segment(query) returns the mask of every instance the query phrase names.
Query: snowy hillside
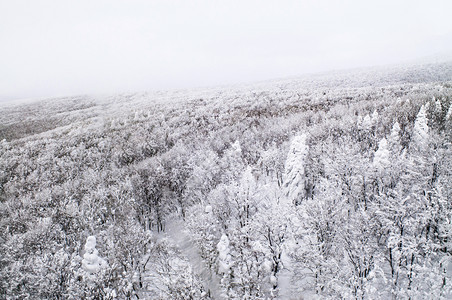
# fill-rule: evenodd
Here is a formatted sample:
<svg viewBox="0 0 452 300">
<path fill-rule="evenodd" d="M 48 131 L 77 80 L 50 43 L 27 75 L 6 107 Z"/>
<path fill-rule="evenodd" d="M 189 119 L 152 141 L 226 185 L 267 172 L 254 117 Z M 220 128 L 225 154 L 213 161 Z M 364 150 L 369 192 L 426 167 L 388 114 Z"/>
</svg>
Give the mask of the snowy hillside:
<svg viewBox="0 0 452 300">
<path fill-rule="evenodd" d="M 452 244 L 452 62 L 330 73 L 238 86 L 96 97 L 90 96 L 68 97 L 16 104 L 0 103 L 0 299 L 7 299 L 402 299 L 446 299 L 452 297 Z"/>
</svg>

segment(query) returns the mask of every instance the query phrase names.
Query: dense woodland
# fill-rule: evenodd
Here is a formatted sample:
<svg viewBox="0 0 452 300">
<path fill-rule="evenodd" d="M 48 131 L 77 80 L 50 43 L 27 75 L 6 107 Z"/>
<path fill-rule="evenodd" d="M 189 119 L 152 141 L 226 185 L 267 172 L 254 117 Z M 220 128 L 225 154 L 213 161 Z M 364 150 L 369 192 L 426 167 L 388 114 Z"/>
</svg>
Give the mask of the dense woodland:
<svg viewBox="0 0 452 300">
<path fill-rule="evenodd" d="M 0 299 L 255 299 L 291 298 L 320 299 L 443 299 L 452 297 L 452 201 L 452 64 L 443 63 L 387 70 L 356 71 L 227 88 L 92 97 L 84 96 L 0 105 Z M 168 224 L 177 224 L 195 247 L 210 275 L 200 274 L 190 259 L 167 231 Z"/>
</svg>

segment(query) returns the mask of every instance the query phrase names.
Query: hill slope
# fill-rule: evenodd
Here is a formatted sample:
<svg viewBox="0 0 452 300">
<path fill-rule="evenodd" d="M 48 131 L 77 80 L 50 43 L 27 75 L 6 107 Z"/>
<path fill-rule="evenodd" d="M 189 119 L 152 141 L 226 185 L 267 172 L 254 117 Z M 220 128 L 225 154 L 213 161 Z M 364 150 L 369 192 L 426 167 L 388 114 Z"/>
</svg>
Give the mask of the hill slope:
<svg viewBox="0 0 452 300">
<path fill-rule="evenodd" d="M 14 105 L 1 104 L 0 120 L 0 210 L 0 296 L 8 298 L 87 298 L 95 294 L 100 298 L 208 298 L 219 292 L 225 298 L 274 298 L 289 294 L 325 298 L 386 298 L 390 297 L 443 298 L 450 296 L 450 274 L 447 269 L 451 249 L 452 137 L 452 63 L 441 63 L 390 69 L 359 70 L 232 87 L 98 97 L 71 97 Z M 94 276 L 82 265 L 86 237 L 97 236 L 97 250 L 108 264 Z M 190 238 L 190 248 L 198 247 L 196 256 L 162 236 L 167 223 L 178 224 L 179 217 L 186 233 L 180 235 Z M 203 271 L 195 270 L 190 257 L 202 258 L 206 267 L 220 279 L 218 290 L 210 291 Z M 280 290 L 289 286 L 294 290 Z"/>
</svg>

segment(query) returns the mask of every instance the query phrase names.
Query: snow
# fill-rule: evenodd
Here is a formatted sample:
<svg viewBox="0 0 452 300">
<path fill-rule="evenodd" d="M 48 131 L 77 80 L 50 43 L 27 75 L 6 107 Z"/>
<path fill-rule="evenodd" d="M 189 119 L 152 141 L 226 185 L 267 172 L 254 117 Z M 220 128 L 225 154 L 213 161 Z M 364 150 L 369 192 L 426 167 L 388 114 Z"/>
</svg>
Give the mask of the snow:
<svg viewBox="0 0 452 300">
<path fill-rule="evenodd" d="M 96 248 L 96 237 L 94 236 L 88 236 L 87 240 L 86 241 L 84 249 L 85 251 L 82 262 L 82 267 L 87 273 L 91 275 L 96 273 L 100 271 L 101 269 L 106 267 L 107 265 L 106 261 L 102 258 L 98 256 L 98 251 Z"/>
<path fill-rule="evenodd" d="M 369 129 L 371 127 L 372 123 L 371 117 L 367 114 L 363 119 L 361 126 L 362 129 Z"/>
<path fill-rule="evenodd" d="M 293 274 L 292 262 L 291 258 L 287 255 L 286 251 L 282 250 L 281 260 L 283 265 L 283 269 L 280 272 L 278 278 L 278 283 L 279 291 L 278 295 L 280 300 L 288 299 L 292 299 L 293 295 L 292 286 L 293 286 L 291 282 Z"/>
<path fill-rule="evenodd" d="M 422 105 L 418 113 L 414 124 L 413 133 L 413 139 L 414 145 L 418 150 L 425 151 L 428 146 L 429 132 L 427 115 L 426 114 L 426 106 Z"/>
<path fill-rule="evenodd" d="M 446 120 L 449 120 L 451 118 L 452 114 L 452 103 L 449 107 L 449 108 L 446 115 Z"/>
<path fill-rule="evenodd" d="M 177 217 L 172 217 L 167 222 L 165 228 L 166 231 L 163 233 L 163 237 L 168 239 L 173 246 L 180 250 L 181 254 L 186 257 L 191 266 L 194 273 L 200 277 L 206 291 L 208 291 L 213 299 L 223 299 L 220 295 L 220 280 L 217 274 L 209 268 L 201 256 L 196 245 L 185 230 L 184 222 Z"/>
<path fill-rule="evenodd" d="M 237 139 L 235 142 L 231 144 L 231 147 L 235 152 L 240 153 L 242 152 L 241 146 L 239 141 Z"/>
<path fill-rule="evenodd" d="M 212 206 L 210 205 L 206 205 L 205 208 L 205 213 L 208 214 L 212 213 Z"/>
<path fill-rule="evenodd" d="M 390 163 L 389 159 L 390 153 L 389 153 L 387 140 L 384 137 L 379 143 L 379 147 L 377 151 L 375 153 L 373 163 L 375 168 L 380 171 L 384 170 L 388 167 Z"/>
<path fill-rule="evenodd" d="M 221 274 L 226 274 L 228 273 L 230 269 L 230 265 L 231 257 L 229 253 L 230 252 L 229 245 L 229 241 L 228 237 L 224 234 L 223 234 L 220 239 L 219 244 L 218 242 L 217 248 L 219 255 L 219 268 L 218 273 Z"/>
<path fill-rule="evenodd" d="M 303 134 L 294 137 L 292 140 L 289 151 L 287 157 L 285 167 L 285 173 L 283 177 L 284 183 L 286 190 L 287 201 L 290 203 L 296 202 L 299 198 L 304 196 L 304 189 L 305 171 L 304 166 L 305 162 L 308 152 L 308 147 L 306 143 L 307 135 L 303 133 Z"/>
<path fill-rule="evenodd" d="M 424 278 L 438 281 L 446 265 L 437 268 L 433 264 L 442 253 L 436 252 L 438 239 L 411 234 L 422 231 L 425 221 L 450 220 L 450 208 L 436 209 L 450 198 L 448 191 L 450 151 L 438 129 L 445 121 L 447 133 L 451 124 L 442 119 L 448 108 L 447 119 L 452 113 L 448 100 L 432 100 L 429 112 L 423 101 L 438 93 L 436 88 L 414 93 L 411 86 L 397 86 L 385 92 L 372 88 L 352 90 L 318 90 L 303 92 L 295 82 L 278 90 L 265 91 L 261 96 L 239 95 L 227 92 L 215 98 L 193 99 L 192 95 L 161 94 L 155 101 L 148 95 L 127 95 L 90 106 L 71 104 L 74 114 L 61 110 L 62 126 L 14 140 L 0 142 L 1 165 L 0 176 L 4 181 L 2 197 L 6 232 L 3 251 L 14 250 L 14 255 L 6 255 L 8 270 L 35 262 L 31 272 L 4 272 L 8 277 L 6 293 L 20 280 L 32 283 L 27 290 L 35 289 L 35 273 L 51 278 L 64 274 L 71 289 L 78 290 L 78 275 L 98 279 L 105 295 L 120 298 L 132 290 L 145 298 L 157 298 L 160 290 L 168 298 L 185 298 L 189 289 L 196 295 L 209 294 L 214 299 L 247 297 L 240 290 L 252 286 L 264 298 L 290 299 L 301 294 L 307 299 L 340 295 L 344 298 L 351 298 L 350 278 L 362 280 L 363 286 L 359 292 L 375 298 L 382 293 L 389 295 L 392 287 L 391 272 L 387 260 L 388 247 L 397 248 L 400 241 L 396 220 L 401 216 L 407 219 L 406 239 L 420 244 L 408 250 L 426 249 L 436 255 L 421 265 L 425 252 L 417 252 L 416 286 L 423 291 L 439 291 L 438 287 L 423 282 Z M 347 253 L 366 258 L 368 251 L 375 251 L 382 272 L 376 264 L 367 277 L 355 277 Z M 427 153 L 437 160 L 439 177 L 434 187 L 428 186 L 428 195 L 438 203 L 427 209 L 413 205 L 427 203 L 424 182 L 414 178 L 423 171 L 432 175 Z M 143 180 L 136 175 L 155 166 L 162 182 Z M 173 96 L 184 105 L 154 109 L 153 105 Z M 101 276 L 106 260 L 112 266 L 105 274 L 121 269 L 120 276 L 113 282 Z M 113 159 L 123 152 L 136 157 L 134 162 L 119 166 Z M 50 245 L 41 253 L 34 253 L 21 246 L 31 243 Z M 88 237 L 80 258 L 80 240 L 74 242 L 65 227 L 78 236 Z M 160 152 L 151 155 L 142 153 L 141 142 L 160 148 Z M 21 234 L 14 227 L 18 216 L 31 225 Z M 152 204 L 148 193 L 139 194 L 139 187 L 151 187 L 158 192 Z M 242 110 L 259 116 L 253 122 L 241 121 Z M 159 233 L 152 232 L 157 215 L 165 225 Z M 196 130 L 191 124 L 199 118 L 209 121 Z M 7 124 L 14 119 L 9 110 L 0 116 Z M 322 106 L 310 107 L 303 108 L 305 97 Z M 376 236 L 362 228 L 369 228 L 388 243 L 377 244 Z M 415 165 L 403 178 L 399 175 L 410 162 Z M 428 152 L 418 145 L 442 145 Z M 441 223 L 441 234 L 449 234 L 448 227 Z M 184 221 L 170 213 L 184 212 Z M 51 116 L 54 109 L 43 110 L 43 116 Z M 449 264 L 447 278 L 451 278 L 452 268 Z M 402 98 L 395 104 L 394 98 L 400 93 Z M 406 95 L 412 95 L 410 103 L 405 103 Z M 412 118 L 421 106 L 415 123 Z M 424 161 L 426 165 L 417 167 L 415 163 Z M 42 293 L 51 290 L 41 285 Z M 56 248 L 63 254 L 53 255 Z M 61 215 L 68 223 L 59 222 Z M 313 191 L 306 195 L 305 188 Z"/>
</svg>

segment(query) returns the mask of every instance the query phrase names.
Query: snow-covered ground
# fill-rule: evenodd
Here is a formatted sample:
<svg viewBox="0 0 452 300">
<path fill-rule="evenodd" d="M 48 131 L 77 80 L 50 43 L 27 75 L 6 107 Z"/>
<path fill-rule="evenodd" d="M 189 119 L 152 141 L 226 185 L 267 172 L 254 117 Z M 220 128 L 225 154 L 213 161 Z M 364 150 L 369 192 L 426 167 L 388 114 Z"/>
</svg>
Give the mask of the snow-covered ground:
<svg viewBox="0 0 452 300">
<path fill-rule="evenodd" d="M 216 272 L 210 269 L 206 264 L 202 258 L 196 245 L 187 232 L 183 221 L 179 216 L 174 216 L 165 223 L 165 232 L 161 235 L 167 238 L 171 245 L 180 251 L 183 257 L 185 257 L 189 262 L 195 275 L 199 277 L 205 289 L 213 299 L 222 299 L 220 288 L 220 280 Z"/>
</svg>

